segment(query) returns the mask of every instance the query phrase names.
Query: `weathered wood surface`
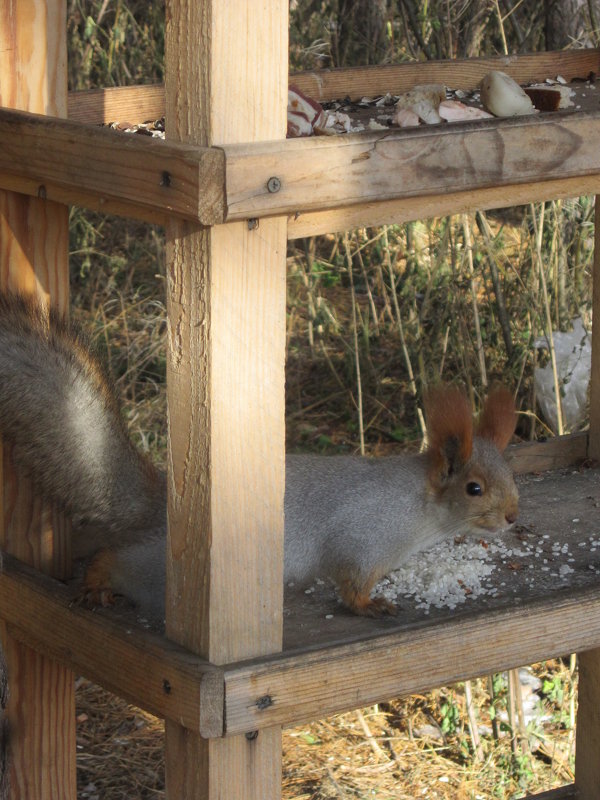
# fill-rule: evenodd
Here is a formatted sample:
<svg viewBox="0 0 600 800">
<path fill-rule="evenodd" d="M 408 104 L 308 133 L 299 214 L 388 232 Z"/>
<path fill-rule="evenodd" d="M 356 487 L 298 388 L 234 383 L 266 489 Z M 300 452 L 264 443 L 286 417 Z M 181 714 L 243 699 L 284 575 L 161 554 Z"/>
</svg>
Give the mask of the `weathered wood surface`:
<svg viewBox="0 0 600 800">
<path fill-rule="evenodd" d="M 167 570 L 167 632 L 170 637 L 215 663 L 275 652 L 281 648 L 282 606 L 284 455 L 284 392 L 286 219 L 280 217 L 250 230 L 245 222 L 202 231 L 195 225 L 174 220 L 167 227 L 169 461 L 169 536 Z M 166 128 L 170 139 L 207 146 L 243 141 L 284 139 L 286 127 L 288 42 L 288 1 L 277 0 L 267 3 L 182 0 L 167 2 L 166 53 Z M 240 737 L 206 742 L 171 722 L 166 725 L 167 797 L 234 798 L 238 800 L 276 800 L 281 794 L 281 732 L 277 725 L 252 738 Z"/>
<path fill-rule="evenodd" d="M 450 191 L 440 195 L 404 198 L 379 202 L 375 201 L 322 211 L 294 213 L 288 217 L 288 238 L 293 239 L 352 229 L 357 227 L 393 224 L 466 212 L 503 208 L 533 202 L 539 202 L 559 198 L 576 197 L 600 192 L 600 174 L 566 179 L 543 180 L 519 185 L 510 185 L 457 192 Z"/>
<path fill-rule="evenodd" d="M 580 800 L 597 800 L 600 783 L 600 741 L 599 737 L 600 725 L 600 647 L 586 652 L 580 652 L 578 658 L 579 675 L 578 686 L 578 706 L 576 732 L 576 749 L 575 782 L 580 792 Z"/>
<path fill-rule="evenodd" d="M 599 50 L 591 49 L 519 55 L 457 61 L 422 62 L 399 65 L 373 66 L 290 73 L 289 82 L 321 101 L 341 99 L 347 97 L 356 99 L 400 92 L 422 83 L 440 82 L 454 88 L 473 89 L 489 70 L 501 68 L 519 82 L 543 81 L 560 73 L 566 80 L 585 77 L 591 72 L 600 72 Z M 68 97 L 68 115 L 70 119 L 94 124 L 121 121 L 137 122 L 158 119 L 165 114 L 164 86 L 156 84 L 140 86 L 118 87 L 71 92 Z"/>
<path fill-rule="evenodd" d="M 74 800 L 76 793 L 75 756 L 75 705 L 73 676 L 69 670 L 51 659 L 24 646 L 10 635 L 3 622 L 1 635 L 7 663 L 9 685 L 8 720 L 10 732 L 10 800 Z M 0 105 L 61 117 L 67 113 L 66 26 L 57 22 L 66 20 L 66 0 L 8 0 L 0 6 Z M 68 309 L 68 208 L 62 206 L 0 190 L 0 285 L 36 294 L 42 303 L 51 302 L 63 310 Z M 70 570 L 70 539 L 67 525 L 52 508 L 36 499 L 28 481 L 16 479 L 7 447 L 1 460 L 3 481 L 0 520 L 2 548 L 47 572 L 64 578 Z M 2 136 L 2 151 L 8 150 L 10 137 Z"/>
<path fill-rule="evenodd" d="M 527 795 L 525 800 L 580 800 L 581 795 L 578 789 L 574 784 L 568 785 L 533 795 Z"/>
<path fill-rule="evenodd" d="M 427 615 L 412 599 L 400 599 L 398 618 L 369 620 L 353 617 L 340 606 L 331 587 L 313 585 L 311 594 L 289 592 L 286 602 L 283 655 L 225 668 L 225 731 L 233 733 L 275 723 L 291 724 L 475 676 L 600 645 L 600 550 L 587 539 L 591 535 L 599 542 L 600 471 L 571 469 L 520 478 L 521 506 L 518 528 L 501 538 L 514 552 L 508 559 L 498 557 L 489 580 L 497 595 L 486 594 L 455 609 L 432 607 Z M 574 571 L 562 574 L 562 565 Z"/>
<path fill-rule="evenodd" d="M 589 453 L 591 458 L 600 460 L 600 324 L 592 325 L 592 362 L 590 380 L 590 409 Z M 597 323 L 600 317 L 600 190 L 596 196 L 595 213 L 595 243 L 593 267 L 593 313 Z"/>
<path fill-rule="evenodd" d="M 165 113 L 165 93 L 163 84 L 153 84 L 138 86 L 116 87 L 69 92 L 68 99 L 68 118 L 73 121 L 94 124 L 102 124 L 114 122 L 142 122 L 160 119 Z"/>
<path fill-rule="evenodd" d="M 558 73 L 568 81 L 574 78 L 587 78 L 590 72 L 598 73 L 600 69 L 600 49 L 587 49 L 533 54 L 501 56 L 475 59 L 420 62 L 398 65 L 362 67 L 302 72 L 290 75 L 290 82 L 317 100 L 326 101 L 346 98 L 359 99 L 365 96 L 374 97 L 388 93 L 397 94 L 407 90 L 418 84 L 441 83 L 449 87 L 467 90 L 475 89 L 485 74 L 491 70 L 500 70 L 507 73 L 520 83 L 543 81 L 547 78 L 555 78 Z"/>
<path fill-rule="evenodd" d="M 588 456 L 588 432 L 582 432 L 549 439 L 543 442 L 522 443 L 509 446 L 505 453 L 505 457 L 515 474 L 524 474 L 549 470 L 554 470 L 583 462 Z"/>
<path fill-rule="evenodd" d="M 110 129 L 93 128 L 74 122 L 2 109 L 0 113 L 0 187 L 47 199 L 77 204 L 103 212 L 119 214 L 164 223 L 168 213 L 196 220 L 208 225 L 223 221 L 224 156 L 219 148 L 188 147 L 140 136 L 120 134 Z"/>
<path fill-rule="evenodd" d="M 279 213 L 294 214 L 298 212 L 332 208 L 396 198 L 418 198 L 429 195 L 438 197 L 446 193 L 600 174 L 600 152 L 596 144 L 600 135 L 600 112 L 559 113 L 442 127 L 290 140 L 268 144 L 225 145 L 227 220 Z M 269 192 L 269 179 L 277 177 L 281 189 Z"/>
<path fill-rule="evenodd" d="M 207 224 L 279 214 L 289 214 L 289 238 L 364 224 L 377 224 L 515 204 L 547 198 L 597 192 L 600 188 L 600 155 L 594 144 L 600 133 L 600 112 L 561 112 L 556 114 L 433 128 L 235 145 L 203 149 L 178 145 L 57 120 L 47 120 L 0 111 L 0 134 L 7 145 L 0 154 L 0 187 L 110 212 L 163 223 L 169 214 Z M 279 191 L 268 191 L 269 179 L 275 177 L 281 184 Z"/>
<path fill-rule="evenodd" d="M 88 609 L 77 604 L 74 590 L 35 571 L 23 563 L 5 555 L 3 570 L 0 574 L 0 613 L 14 638 L 65 665 L 151 713 L 164 718 L 169 718 L 204 736 L 221 736 L 223 727 L 223 672 L 159 635 L 144 630 L 138 625 L 121 624 L 117 616 Z"/>
<path fill-rule="evenodd" d="M 600 782 L 600 647 L 588 652 L 579 654 L 578 706 L 576 733 L 576 784 L 580 791 L 581 800 L 592 800 L 598 797 Z M 590 413 L 589 452 L 591 459 L 600 460 L 600 325 L 594 324 L 592 328 L 592 363 L 590 381 Z M 595 212 L 595 245 L 593 269 L 593 315 L 597 323 L 600 318 L 600 207 L 597 194 Z"/>
</svg>

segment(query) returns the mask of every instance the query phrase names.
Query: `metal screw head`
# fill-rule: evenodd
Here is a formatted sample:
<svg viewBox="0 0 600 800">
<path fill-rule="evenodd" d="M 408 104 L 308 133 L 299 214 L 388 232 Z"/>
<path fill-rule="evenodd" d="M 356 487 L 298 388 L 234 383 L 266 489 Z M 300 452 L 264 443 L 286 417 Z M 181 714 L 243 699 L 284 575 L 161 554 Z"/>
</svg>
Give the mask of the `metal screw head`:
<svg viewBox="0 0 600 800">
<path fill-rule="evenodd" d="M 267 189 L 270 193 L 274 193 L 278 192 L 281 188 L 281 180 L 274 176 L 268 179 L 267 185 Z"/>
</svg>

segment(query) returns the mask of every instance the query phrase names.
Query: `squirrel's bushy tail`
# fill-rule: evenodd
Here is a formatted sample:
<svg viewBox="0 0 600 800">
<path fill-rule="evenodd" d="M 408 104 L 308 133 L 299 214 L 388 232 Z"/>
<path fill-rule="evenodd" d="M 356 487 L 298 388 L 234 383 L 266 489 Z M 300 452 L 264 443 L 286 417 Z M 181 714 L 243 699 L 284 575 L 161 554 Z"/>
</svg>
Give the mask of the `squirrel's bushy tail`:
<svg viewBox="0 0 600 800">
<path fill-rule="evenodd" d="M 144 539 L 150 530 L 164 527 L 166 510 L 164 477 L 133 446 L 121 419 L 117 402 L 100 362 L 90 353 L 88 345 L 74 326 L 55 312 L 47 312 L 33 301 L 15 294 L 0 294 L 0 435 L 12 444 L 15 461 L 31 478 L 41 494 L 59 503 L 71 515 L 76 529 L 95 531 L 88 546 L 82 536 L 75 555 L 82 555 L 100 546 L 108 547 Z"/>
</svg>

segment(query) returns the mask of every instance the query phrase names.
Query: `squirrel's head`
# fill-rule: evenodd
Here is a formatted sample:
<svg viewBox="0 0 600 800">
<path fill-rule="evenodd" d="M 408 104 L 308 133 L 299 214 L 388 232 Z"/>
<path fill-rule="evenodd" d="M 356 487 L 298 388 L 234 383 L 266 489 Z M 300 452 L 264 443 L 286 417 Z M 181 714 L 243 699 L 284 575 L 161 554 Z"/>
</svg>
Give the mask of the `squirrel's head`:
<svg viewBox="0 0 600 800">
<path fill-rule="evenodd" d="M 492 391 L 485 403 L 478 422 L 474 427 L 471 407 L 464 392 L 453 386 L 439 386 L 428 393 L 425 405 L 428 435 L 428 489 L 439 504 L 445 507 L 458 529 L 466 533 L 481 531 L 496 532 L 507 528 L 516 520 L 518 509 L 518 493 L 511 472 L 501 454 L 509 442 L 514 432 L 516 421 L 515 405 L 511 394 L 507 389 L 500 387 Z"/>
</svg>

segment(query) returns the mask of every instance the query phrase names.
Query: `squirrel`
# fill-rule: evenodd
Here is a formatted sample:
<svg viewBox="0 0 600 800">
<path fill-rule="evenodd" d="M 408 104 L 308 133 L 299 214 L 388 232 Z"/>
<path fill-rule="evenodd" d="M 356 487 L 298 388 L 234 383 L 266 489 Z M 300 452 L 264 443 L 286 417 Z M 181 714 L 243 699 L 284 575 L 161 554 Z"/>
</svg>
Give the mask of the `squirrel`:
<svg viewBox="0 0 600 800">
<path fill-rule="evenodd" d="M 10 293 L 0 295 L 0 435 L 12 443 L 15 462 L 30 477 L 40 494 L 59 504 L 73 519 L 73 557 L 91 559 L 83 583 L 89 599 L 107 604 L 115 593 L 125 595 L 144 612 L 164 619 L 166 556 L 166 478 L 132 443 L 122 421 L 113 388 L 103 366 L 75 325 L 52 310 L 45 311 L 33 300 Z M 286 460 L 284 580 L 302 582 L 318 576 L 333 578 L 344 603 L 355 613 L 372 617 L 395 612 L 395 607 L 382 597 L 370 597 L 374 584 L 414 553 L 461 534 L 493 534 L 507 529 L 515 522 L 518 511 L 518 493 L 511 472 L 501 454 L 512 437 L 516 420 L 514 401 L 508 389 L 498 388 L 489 395 L 476 428 L 467 396 L 454 386 L 441 386 L 429 392 L 425 405 L 429 443 L 425 453 L 372 459 L 350 456 L 288 455 Z"/>
</svg>

